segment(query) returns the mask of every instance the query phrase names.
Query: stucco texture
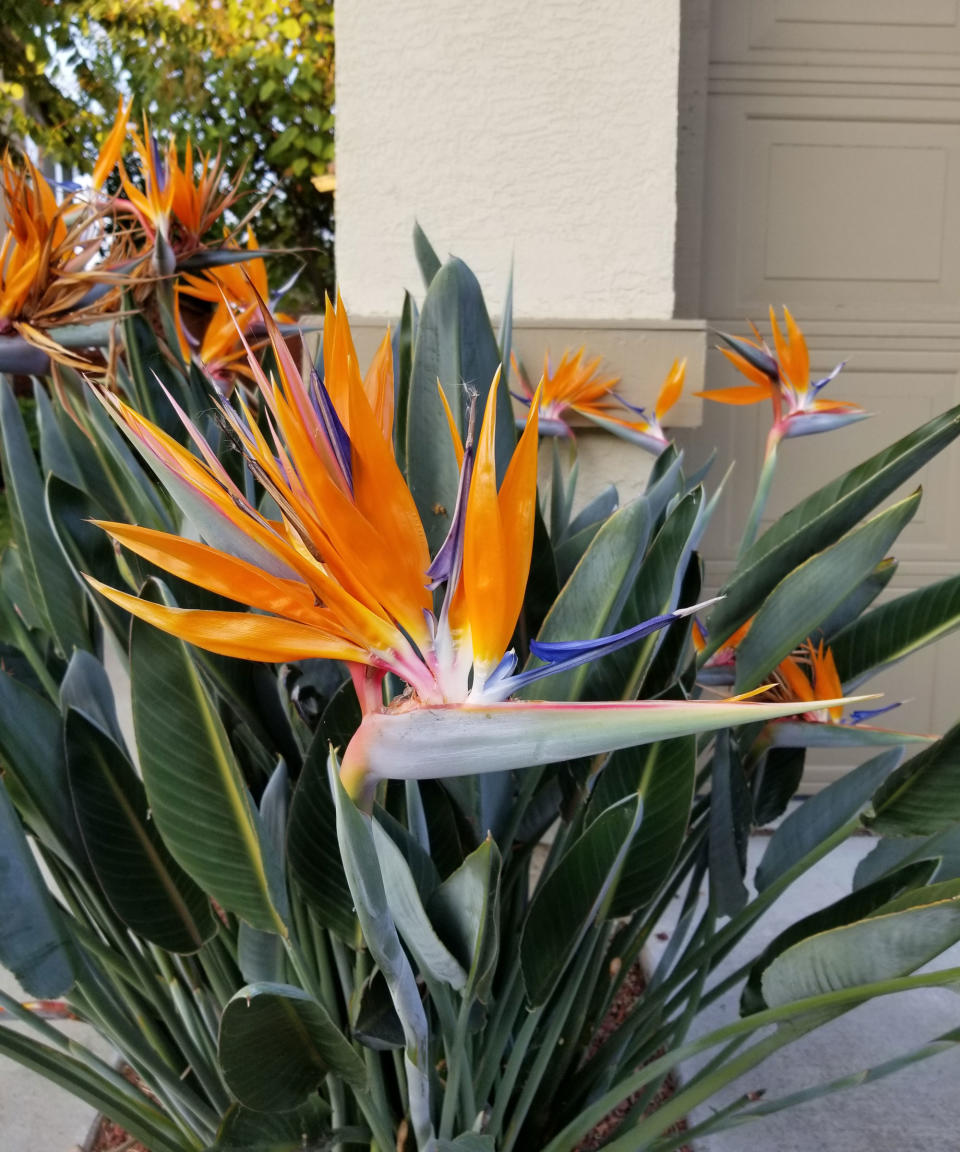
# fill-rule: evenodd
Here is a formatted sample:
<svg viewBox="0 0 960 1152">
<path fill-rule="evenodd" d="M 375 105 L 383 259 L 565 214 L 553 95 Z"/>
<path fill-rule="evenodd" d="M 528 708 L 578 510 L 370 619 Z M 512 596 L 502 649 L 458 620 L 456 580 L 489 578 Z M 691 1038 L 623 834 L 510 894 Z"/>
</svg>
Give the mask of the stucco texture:
<svg viewBox="0 0 960 1152">
<path fill-rule="evenodd" d="M 417 218 L 443 258 L 451 250 L 468 262 L 484 285 L 492 312 L 499 312 L 512 257 L 515 264 L 515 314 L 522 317 L 668 319 L 673 313 L 679 0 L 544 0 L 530 6 L 513 1 L 349 0 L 337 8 L 337 273 L 347 306 L 355 315 L 395 315 L 403 287 L 420 290 L 410 235 Z"/>
</svg>

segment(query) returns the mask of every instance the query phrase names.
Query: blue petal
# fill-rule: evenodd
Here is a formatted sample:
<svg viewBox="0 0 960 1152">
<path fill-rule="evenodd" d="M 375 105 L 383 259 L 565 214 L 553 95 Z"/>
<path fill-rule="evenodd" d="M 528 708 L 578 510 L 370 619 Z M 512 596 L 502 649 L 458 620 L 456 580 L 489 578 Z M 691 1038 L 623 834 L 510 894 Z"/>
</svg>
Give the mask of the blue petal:
<svg viewBox="0 0 960 1152">
<path fill-rule="evenodd" d="M 511 694 L 531 683 L 551 675 L 569 670 L 618 650 L 664 627 L 680 617 L 691 614 L 696 609 L 690 608 L 654 617 L 634 627 L 613 635 L 587 641 L 551 642 L 530 641 L 531 654 L 546 662 L 544 665 L 501 680 L 502 687 Z"/>
<path fill-rule="evenodd" d="M 901 702 L 895 702 L 885 706 L 873 709 L 854 710 L 849 716 L 843 719 L 841 723 L 852 726 L 856 726 L 877 716 L 891 711 L 901 706 Z"/>
</svg>

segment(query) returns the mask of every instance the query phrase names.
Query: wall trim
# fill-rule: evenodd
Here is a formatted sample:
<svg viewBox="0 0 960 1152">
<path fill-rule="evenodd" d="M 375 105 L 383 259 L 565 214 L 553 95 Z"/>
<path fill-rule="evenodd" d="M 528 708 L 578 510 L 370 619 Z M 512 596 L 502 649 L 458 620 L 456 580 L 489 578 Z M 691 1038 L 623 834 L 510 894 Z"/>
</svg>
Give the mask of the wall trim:
<svg viewBox="0 0 960 1152">
<path fill-rule="evenodd" d="M 513 348 L 535 384 L 547 348 L 553 358 L 559 358 L 565 350 L 577 351 L 582 345 L 590 356 L 602 355 L 605 369 L 621 377 L 620 393 L 631 404 L 652 407 L 662 382 L 675 358 L 687 358 L 686 381 L 683 396 L 670 414 L 669 427 L 695 427 L 702 422 L 702 403 L 693 393 L 703 389 L 708 332 L 706 321 L 690 319 L 583 319 L 515 318 L 513 329 Z M 388 324 L 395 324 L 395 317 L 351 316 L 351 327 L 362 371 L 370 361 Z M 303 317 L 304 327 L 316 324 L 318 330 L 304 335 L 309 350 L 316 348 L 320 337 L 321 315 Z"/>
</svg>

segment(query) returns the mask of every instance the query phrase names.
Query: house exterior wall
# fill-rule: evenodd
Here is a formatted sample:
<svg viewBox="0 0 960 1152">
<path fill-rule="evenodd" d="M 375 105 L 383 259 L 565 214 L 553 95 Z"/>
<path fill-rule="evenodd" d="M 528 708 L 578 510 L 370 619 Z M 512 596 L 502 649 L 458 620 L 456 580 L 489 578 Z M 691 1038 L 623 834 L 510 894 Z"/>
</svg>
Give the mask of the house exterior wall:
<svg viewBox="0 0 960 1152">
<path fill-rule="evenodd" d="M 493 311 L 499 311 L 512 258 L 516 264 L 515 311 L 521 317 L 564 319 L 666 319 L 673 316 L 680 0 L 544 0 L 531 6 L 507 0 L 388 3 L 384 0 L 350 0 L 337 9 L 337 272 L 347 306 L 356 314 L 387 317 L 396 311 L 399 290 L 420 284 L 409 237 L 416 217 L 441 255 L 453 250 L 477 272 Z"/>
<path fill-rule="evenodd" d="M 381 339 L 384 321 L 397 316 L 404 287 L 423 299 L 412 243 L 412 227 L 417 219 L 442 259 L 452 252 L 466 261 L 478 276 L 491 314 L 499 317 L 513 264 L 514 345 L 533 377 L 547 348 L 554 357 L 583 345 L 621 379 L 619 390 L 633 404 L 651 405 L 675 356 L 688 358 L 686 396 L 670 416 L 673 427 L 698 424 L 706 344 L 705 327 L 694 320 L 674 322 L 680 0 L 543 0 L 535 5 L 506 0 L 389 3 L 385 0 L 349 0 L 337 9 L 337 275 L 361 355 Z M 588 428 L 577 434 L 581 460 L 580 502 L 614 482 L 624 500 L 643 489 L 652 460 L 643 450 Z"/>
</svg>

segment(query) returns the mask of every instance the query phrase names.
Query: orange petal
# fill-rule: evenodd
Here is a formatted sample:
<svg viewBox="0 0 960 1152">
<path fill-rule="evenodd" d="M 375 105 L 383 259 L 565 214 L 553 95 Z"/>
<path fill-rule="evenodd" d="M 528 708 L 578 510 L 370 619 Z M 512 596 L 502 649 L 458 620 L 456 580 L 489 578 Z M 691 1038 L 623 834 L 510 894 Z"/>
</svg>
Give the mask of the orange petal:
<svg viewBox="0 0 960 1152">
<path fill-rule="evenodd" d="M 394 399 L 393 357 L 390 331 L 389 326 L 365 377 L 364 386 L 369 402 L 385 439 L 392 445 L 393 441 Z"/>
<path fill-rule="evenodd" d="M 686 363 L 686 358 L 679 360 L 675 359 L 660 391 L 655 408 L 655 415 L 658 421 L 675 405 L 681 395 L 685 377 Z"/>
<path fill-rule="evenodd" d="M 127 124 L 132 100 L 125 106 L 121 96 L 118 100 L 118 108 L 114 123 L 100 150 L 92 178 L 93 189 L 99 191 L 119 159 L 127 134 Z"/>
<path fill-rule="evenodd" d="M 770 386 L 750 385 L 694 392 L 696 396 L 722 403 L 739 406 L 746 405 L 769 399 L 771 395 Z"/>
<path fill-rule="evenodd" d="M 443 405 L 456 457 L 458 470 L 462 468 L 464 456 L 464 445 L 441 383 L 438 378 L 437 386 L 441 401 Z"/>
<path fill-rule="evenodd" d="M 491 670 L 503 654 L 509 633 L 504 638 L 504 603 L 507 566 L 506 549 L 497 488 L 495 450 L 496 399 L 499 381 L 499 369 L 488 394 L 477 449 L 467 505 L 465 529 L 463 575 L 467 609 L 471 631 L 475 663 L 482 675 Z"/>
<path fill-rule="evenodd" d="M 499 495 L 500 520 L 504 538 L 504 584 L 502 592 L 502 635 L 501 654 L 506 649 L 521 611 L 530 568 L 537 501 L 537 477 L 539 395 L 531 403 L 525 427 L 506 471 Z"/>
<path fill-rule="evenodd" d="M 109 587 L 86 575 L 87 582 L 108 599 L 137 617 L 170 634 L 217 654 L 264 662 L 282 662 L 313 657 L 370 663 L 371 655 L 343 638 L 298 622 L 250 613 L 212 611 L 172 608 L 147 601 Z"/>
<path fill-rule="evenodd" d="M 804 336 L 788 309 L 784 307 L 784 316 L 789 342 L 790 352 L 789 375 L 790 382 L 798 392 L 805 392 L 809 387 L 809 354 Z"/>
<path fill-rule="evenodd" d="M 801 702 L 811 701 L 816 698 L 811 683 L 797 662 L 791 657 L 787 657 L 777 666 L 777 673 L 784 681 L 792 698 Z"/>
<path fill-rule="evenodd" d="M 764 389 L 768 395 L 772 395 L 774 390 L 774 384 L 766 374 L 752 364 L 744 357 L 731 349 L 720 347 L 719 350 L 739 372 L 745 376 L 756 385 Z"/>
</svg>

